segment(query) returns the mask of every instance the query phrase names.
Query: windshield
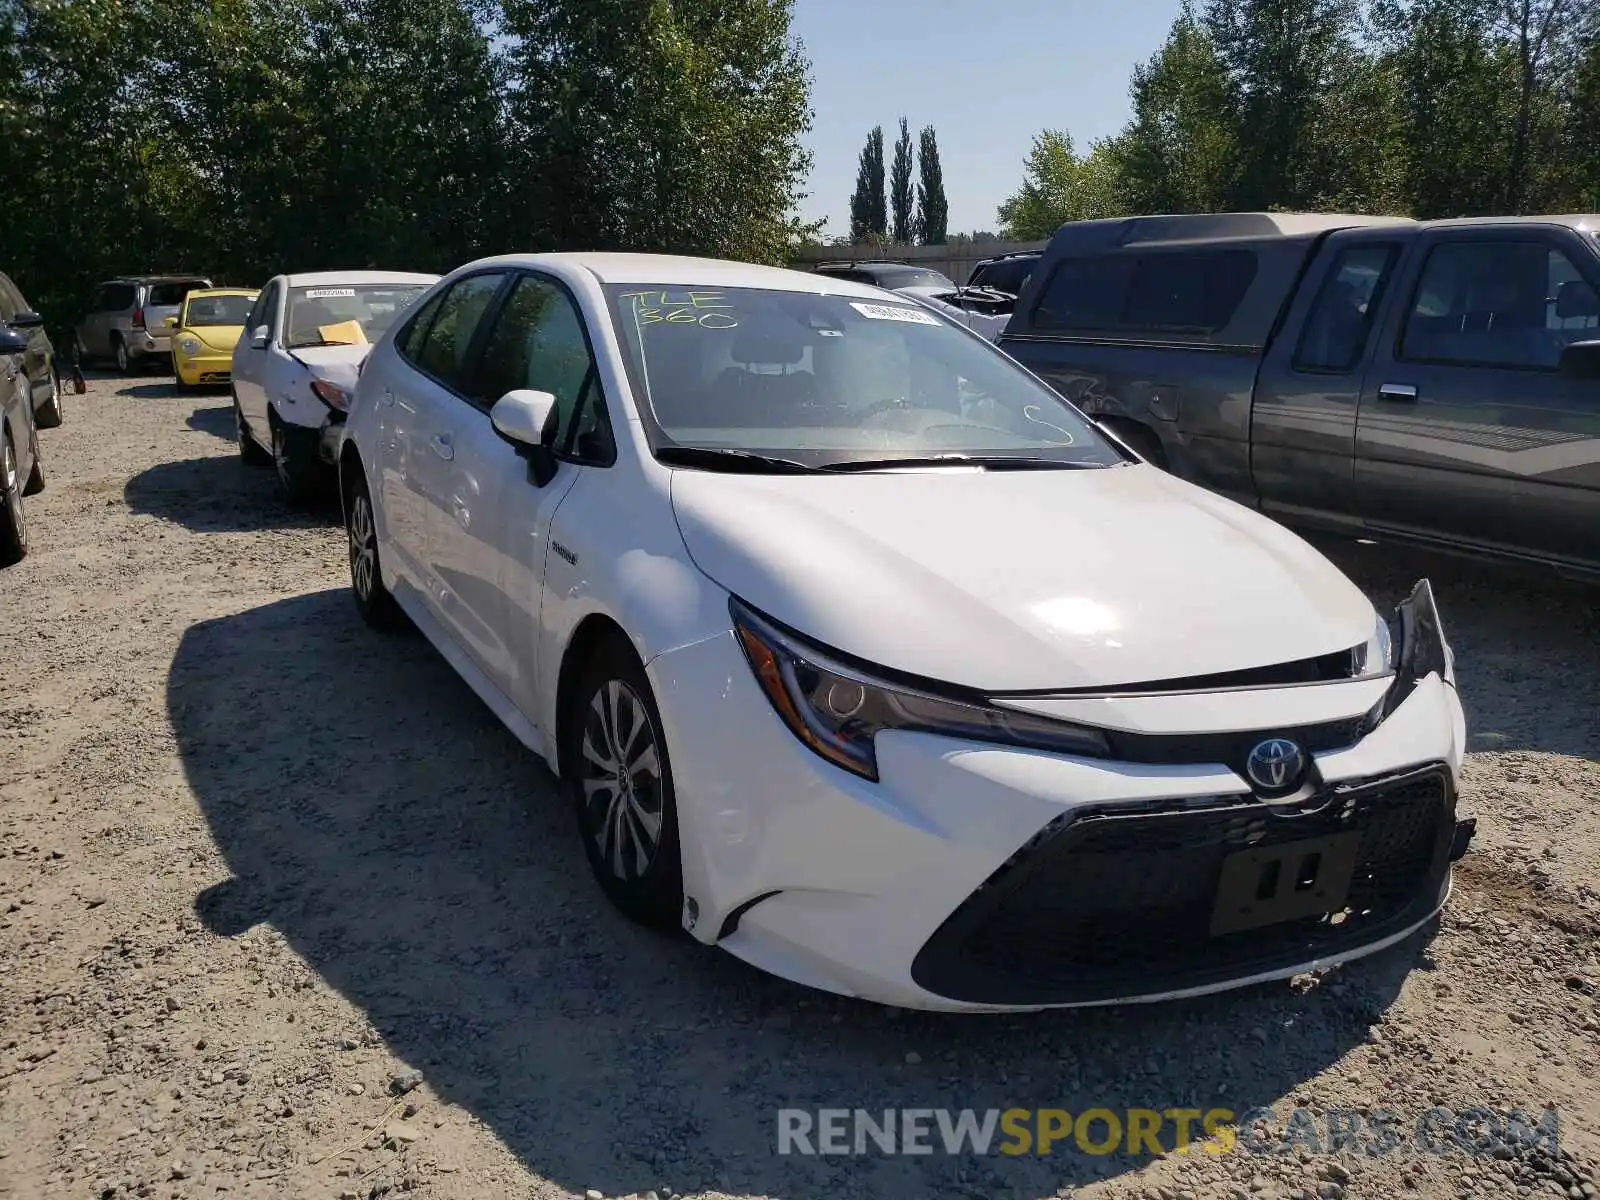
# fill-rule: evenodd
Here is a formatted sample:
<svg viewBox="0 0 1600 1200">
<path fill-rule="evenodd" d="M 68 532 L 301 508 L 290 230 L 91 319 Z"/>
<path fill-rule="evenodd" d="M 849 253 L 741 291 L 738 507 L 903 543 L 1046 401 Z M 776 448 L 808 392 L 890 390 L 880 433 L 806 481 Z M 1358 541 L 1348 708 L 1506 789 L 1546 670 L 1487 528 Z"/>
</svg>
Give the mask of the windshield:
<svg viewBox="0 0 1600 1200">
<path fill-rule="evenodd" d="M 290 349 L 323 345 L 361 345 L 375 342 L 394 321 L 426 288 L 424 284 L 369 284 L 365 285 L 326 285 L 292 288 L 289 294 L 286 347 Z"/>
<path fill-rule="evenodd" d="M 185 313 L 184 325 L 192 327 L 207 326 L 243 326 L 256 298 L 250 295 L 228 295 L 224 296 L 195 296 L 189 299 Z"/>
<path fill-rule="evenodd" d="M 853 298 L 761 289 L 648 289 L 611 285 L 608 300 L 655 451 L 681 447 L 772 456 L 813 467 L 948 455 L 1052 462 L 1065 466 L 1109 466 L 1127 461 L 1081 414 L 987 343 L 913 303 L 869 302 Z"/>
</svg>

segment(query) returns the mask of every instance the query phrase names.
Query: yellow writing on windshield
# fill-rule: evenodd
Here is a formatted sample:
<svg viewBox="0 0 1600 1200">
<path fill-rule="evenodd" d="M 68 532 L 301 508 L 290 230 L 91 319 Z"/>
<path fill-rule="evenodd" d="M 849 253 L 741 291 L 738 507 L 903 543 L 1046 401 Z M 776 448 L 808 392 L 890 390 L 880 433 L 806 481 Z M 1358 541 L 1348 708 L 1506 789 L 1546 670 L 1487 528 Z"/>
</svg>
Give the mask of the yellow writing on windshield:
<svg viewBox="0 0 1600 1200">
<path fill-rule="evenodd" d="M 666 291 L 644 291 L 622 294 L 621 299 L 632 300 L 636 319 L 640 327 L 660 323 L 679 325 L 693 325 L 710 330 L 724 330 L 737 328 L 739 323 L 730 311 L 733 307 L 722 292 L 691 290 L 677 293 Z"/>
</svg>

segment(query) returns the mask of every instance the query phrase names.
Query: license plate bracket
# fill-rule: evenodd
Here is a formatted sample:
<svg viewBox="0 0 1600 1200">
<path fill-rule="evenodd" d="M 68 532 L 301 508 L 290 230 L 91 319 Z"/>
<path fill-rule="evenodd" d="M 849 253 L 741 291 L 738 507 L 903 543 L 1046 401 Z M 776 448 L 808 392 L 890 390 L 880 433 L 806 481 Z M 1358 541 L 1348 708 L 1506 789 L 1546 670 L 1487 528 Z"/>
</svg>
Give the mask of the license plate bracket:
<svg viewBox="0 0 1600 1200">
<path fill-rule="evenodd" d="M 1361 835 L 1355 831 L 1318 838 L 1254 847 L 1233 853 L 1223 860 L 1210 926 L 1211 937 L 1338 911 L 1345 902 L 1354 873 Z"/>
</svg>

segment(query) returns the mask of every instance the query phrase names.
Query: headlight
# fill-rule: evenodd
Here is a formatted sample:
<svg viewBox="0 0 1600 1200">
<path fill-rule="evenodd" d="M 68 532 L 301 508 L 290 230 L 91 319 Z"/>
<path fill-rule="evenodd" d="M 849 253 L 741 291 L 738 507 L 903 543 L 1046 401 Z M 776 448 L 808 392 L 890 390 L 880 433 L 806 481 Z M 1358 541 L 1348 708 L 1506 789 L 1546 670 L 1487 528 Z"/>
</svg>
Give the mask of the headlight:
<svg viewBox="0 0 1600 1200">
<path fill-rule="evenodd" d="M 975 703 L 962 702 L 885 681 L 838 662 L 824 652 L 779 629 L 735 599 L 729 599 L 734 629 L 761 688 L 790 731 L 815 753 L 852 773 L 877 781 L 875 737 L 882 730 L 916 731 L 1082 756 L 1105 756 L 1109 750 L 1104 736 L 1095 730 Z"/>
<path fill-rule="evenodd" d="M 341 412 L 347 412 L 352 394 L 350 390 L 325 380 L 316 379 L 311 382 L 311 388 L 315 395 L 331 408 Z"/>
<path fill-rule="evenodd" d="M 192 335 L 182 335 L 177 340 L 178 347 L 184 354 L 192 356 L 199 354 L 202 348 L 202 343 Z"/>
<path fill-rule="evenodd" d="M 1424 578 L 1415 585 L 1409 597 L 1398 607 L 1399 637 L 1395 653 L 1396 679 L 1384 702 L 1384 716 L 1391 712 L 1410 695 L 1416 686 L 1431 674 L 1438 674 L 1445 683 L 1455 686 L 1453 652 L 1446 641 L 1430 582 Z"/>
<path fill-rule="evenodd" d="M 1353 678 L 1366 679 L 1387 675 L 1394 671 L 1394 648 L 1390 624 L 1380 615 L 1376 620 L 1375 628 L 1366 643 L 1354 650 Z"/>
</svg>

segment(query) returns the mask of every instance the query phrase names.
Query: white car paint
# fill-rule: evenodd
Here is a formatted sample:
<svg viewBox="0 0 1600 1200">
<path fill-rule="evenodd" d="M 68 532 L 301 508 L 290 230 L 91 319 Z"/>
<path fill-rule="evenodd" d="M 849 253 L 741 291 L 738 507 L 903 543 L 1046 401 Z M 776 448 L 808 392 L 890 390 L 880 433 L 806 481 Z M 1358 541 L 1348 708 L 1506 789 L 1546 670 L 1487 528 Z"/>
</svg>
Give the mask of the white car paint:
<svg viewBox="0 0 1600 1200">
<path fill-rule="evenodd" d="M 604 288 L 754 289 L 882 302 L 884 292 L 836 279 L 731 263 L 649 256 L 567 254 L 484 259 L 449 275 L 415 306 L 419 312 L 459 279 L 486 272 L 533 272 L 567 290 L 586 329 L 617 446 L 609 467 L 562 462 L 543 488 L 485 412 L 410 365 L 395 345 L 399 322 L 373 347 L 351 405 L 341 464 L 346 490 L 361 484 L 373 500 L 382 585 L 513 733 L 559 773 L 558 684 L 578 632 L 598 617 L 624 631 L 655 694 L 676 797 L 686 929 L 764 969 L 816 987 L 907 1007 L 981 1011 L 1158 999 L 1282 977 L 1382 949 L 1426 921 L 1447 896 L 1447 873 L 1413 920 L 1368 942 L 1182 987 L 1152 983 L 1084 1000 L 973 1001 L 928 990 L 912 976 L 918 951 L 1003 864 L 1065 816 L 1159 804 L 1254 803 L 1251 784 L 1236 767 L 1213 761 L 1119 761 L 917 731 L 887 729 L 876 736 L 877 781 L 844 770 L 804 745 L 769 702 L 734 631 L 730 593 L 878 678 L 887 673 L 995 696 L 990 706 L 1113 730 L 1184 736 L 1361 718 L 1397 686 L 1394 671 L 1320 684 L 1184 685 L 1186 681 L 1348 651 L 1372 638 L 1379 618 L 1366 598 L 1313 548 L 1271 520 L 1140 463 L 1099 470 L 992 471 L 959 467 L 902 468 L 852 476 L 719 474 L 659 462 Z M 1326 785 L 1379 779 L 1437 763 L 1454 788 L 1466 737 L 1452 670 L 1425 675 L 1373 731 L 1310 756 Z"/>
<path fill-rule="evenodd" d="M 440 278 L 434 274 L 382 271 L 330 271 L 281 275 L 272 279 L 262 288 L 248 326 L 235 345 L 232 362 L 232 387 L 244 431 L 265 451 L 273 451 L 273 422 L 315 438 L 344 418 L 311 391 L 312 380 L 325 380 L 353 392 L 359 367 L 371 346 L 287 347 L 284 328 L 289 294 L 293 289 L 305 287 L 337 288 L 381 284 L 413 284 L 424 288 Z"/>
<path fill-rule="evenodd" d="M 907 295 L 956 323 L 962 325 L 990 341 L 997 342 L 1011 319 L 1011 313 L 991 314 L 952 304 L 943 298 L 951 293 L 949 288 L 917 286 L 893 289 L 896 294 Z"/>
</svg>

